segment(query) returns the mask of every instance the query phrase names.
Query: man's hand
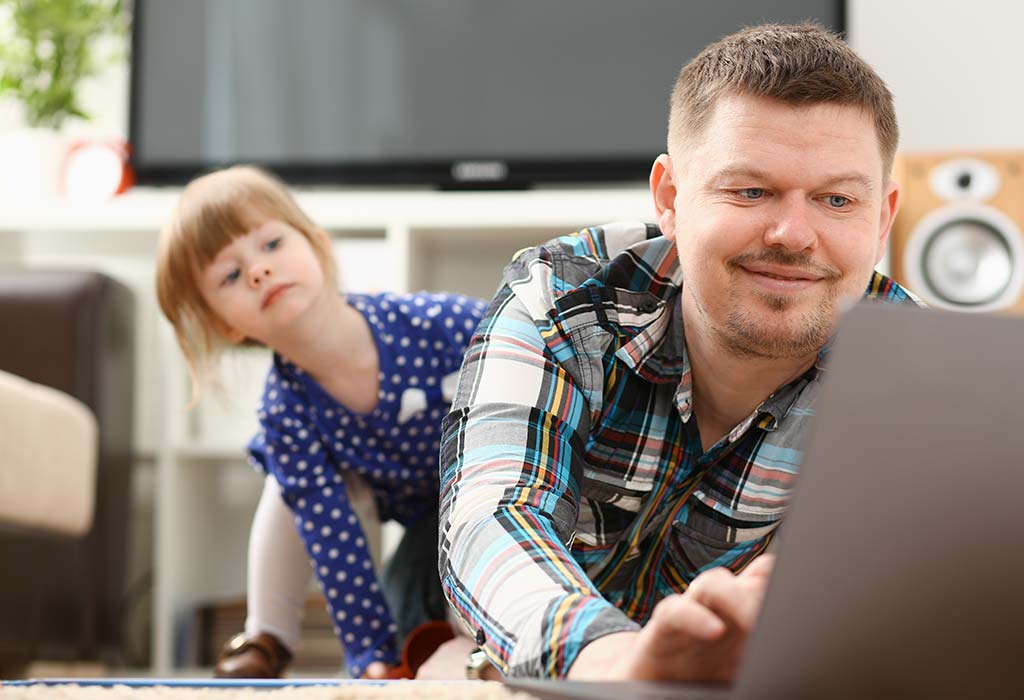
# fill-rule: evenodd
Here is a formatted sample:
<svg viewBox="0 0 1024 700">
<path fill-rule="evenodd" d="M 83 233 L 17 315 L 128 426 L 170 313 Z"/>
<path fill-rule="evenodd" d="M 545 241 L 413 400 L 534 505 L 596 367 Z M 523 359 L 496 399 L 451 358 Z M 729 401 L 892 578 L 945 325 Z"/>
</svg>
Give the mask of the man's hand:
<svg viewBox="0 0 1024 700">
<path fill-rule="evenodd" d="M 756 621 L 774 559 L 768 554 L 756 560 L 737 577 L 725 569 L 712 569 L 698 576 L 684 594 L 669 596 L 658 603 L 651 618 L 641 631 L 614 634 L 599 638 L 584 648 L 570 668 L 567 677 L 571 680 L 649 680 L 683 682 L 727 683 L 732 680 L 738 667 L 747 638 Z"/>
<path fill-rule="evenodd" d="M 416 680 L 466 680 L 466 664 L 470 653 L 477 648 L 474 641 L 464 636 L 457 636 L 438 647 L 434 654 L 421 665 L 416 674 Z M 489 664 L 481 671 L 481 680 L 501 680 L 500 672 L 493 666 Z"/>
</svg>

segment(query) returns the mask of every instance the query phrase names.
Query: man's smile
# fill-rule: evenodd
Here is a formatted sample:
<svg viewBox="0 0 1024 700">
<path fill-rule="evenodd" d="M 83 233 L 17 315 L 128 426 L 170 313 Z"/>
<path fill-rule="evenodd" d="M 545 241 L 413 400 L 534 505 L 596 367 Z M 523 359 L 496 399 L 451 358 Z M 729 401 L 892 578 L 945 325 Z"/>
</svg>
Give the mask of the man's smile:
<svg viewBox="0 0 1024 700">
<path fill-rule="evenodd" d="M 737 264 L 734 269 L 741 271 L 746 279 L 750 280 L 756 287 L 775 293 L 794 293 L 810 289 L 825 278 L 822 274 L 805 269 L 764 263 Z"/>
</svg>

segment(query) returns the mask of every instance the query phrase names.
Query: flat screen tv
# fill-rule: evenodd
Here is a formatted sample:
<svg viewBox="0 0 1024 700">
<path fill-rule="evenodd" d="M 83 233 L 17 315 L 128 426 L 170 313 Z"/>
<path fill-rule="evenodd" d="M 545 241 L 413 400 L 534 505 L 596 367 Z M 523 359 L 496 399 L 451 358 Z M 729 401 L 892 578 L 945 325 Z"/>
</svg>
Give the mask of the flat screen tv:
<svg viewBox="0 0 1024 700">
<path fill-rule="evenodd" d="M 365 0 L 134 0 L 130 127 L 133 167 L 141 184 L 181 184 L 202 171 L 238 162 L 261 163 L 292 183 L 519 187 L 541 183 L 623 182 L 646 179 L 653 158 L 664 149 L 669 92 L 680 67 L 708 43 L 743 26 L 769 20 L 791 22 L 812 19 L 841 33 L 845 29 L 843 0 Z"/>
</svg>

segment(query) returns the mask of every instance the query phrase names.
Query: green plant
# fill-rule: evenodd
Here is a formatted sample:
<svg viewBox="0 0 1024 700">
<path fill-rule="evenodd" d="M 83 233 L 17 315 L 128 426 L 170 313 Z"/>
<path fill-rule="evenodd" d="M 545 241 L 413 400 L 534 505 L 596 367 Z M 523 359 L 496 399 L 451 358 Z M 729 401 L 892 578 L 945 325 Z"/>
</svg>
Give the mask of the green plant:
<svg viewBox="0 0 1024 700">
<path fill-rule="evenodd" d="M 96 41 L 105 37 L 123 38 L 126 34 L 127 20 L 120 0 L 0 0 L 0 96 L 14 98 L 22 102 L 26 122 L 31 126 L 58 128 L 70 117 L 89 119 L 78 103 L 78 88 L 81 80 L 96 73 L 101 64 L 96 57 Z"/>
</svg>

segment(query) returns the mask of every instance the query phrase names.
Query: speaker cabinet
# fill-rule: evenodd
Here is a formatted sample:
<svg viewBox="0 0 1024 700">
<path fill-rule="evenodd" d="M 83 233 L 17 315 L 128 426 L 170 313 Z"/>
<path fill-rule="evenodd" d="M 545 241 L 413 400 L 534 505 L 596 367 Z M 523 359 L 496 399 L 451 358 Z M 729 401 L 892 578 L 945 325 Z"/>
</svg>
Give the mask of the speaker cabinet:
<svg viewBox="0 0 1024 700">
<path fill-rule="evenodd" d="M 898 155 L 893 174 L 902 187 L 902 203 L 890 237 L 891 276 L 933 306 L 962 311 L 1024 311 L 1024 171 L 1024 152 L 972 153 L 906 153 Z"/>
</svg>

